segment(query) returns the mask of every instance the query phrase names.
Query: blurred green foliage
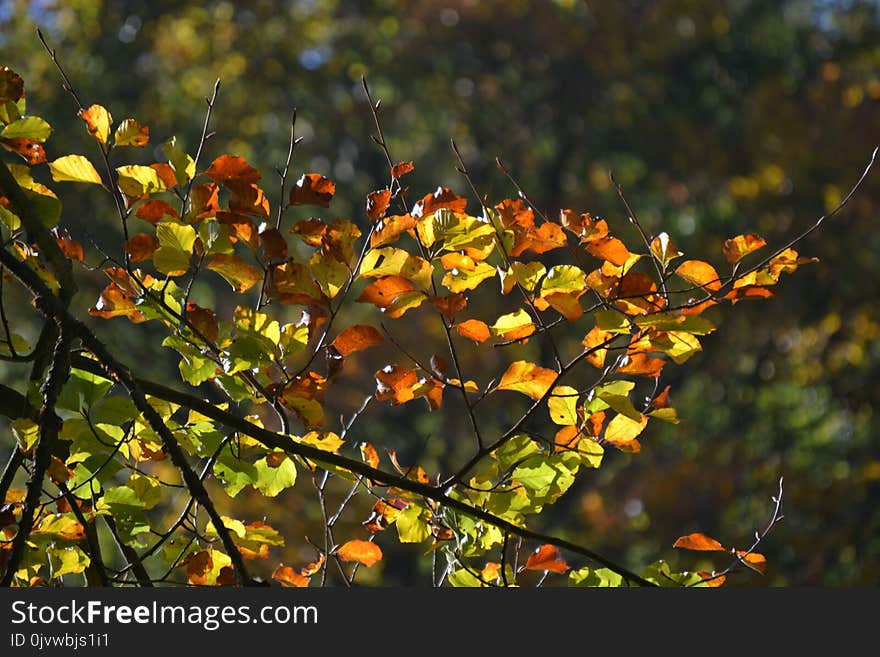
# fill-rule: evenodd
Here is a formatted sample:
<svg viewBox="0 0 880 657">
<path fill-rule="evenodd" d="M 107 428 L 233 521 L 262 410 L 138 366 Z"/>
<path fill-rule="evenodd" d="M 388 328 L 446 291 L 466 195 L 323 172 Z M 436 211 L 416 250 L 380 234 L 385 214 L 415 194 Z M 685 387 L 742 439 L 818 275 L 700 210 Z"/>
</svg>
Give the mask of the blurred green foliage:
<svg viewBox="0 0 880 657">
<path fill-rule="evenodd" d="M 32 109 L 56 126 L 47 155 L 87 151 L 90 142 L 34 32 L 39 25 L 60 55 L 86 104 L 102 103 L 118 118 L 133 116 L 150 126 L 154 148 L 173 134 L 192 151 L 201 128 L 205 97 L 218 76 L 222 81 L 214 128 L 203 163 L 224 152 L 239 154 L 267 173 L 285 160 L 291 109 L 298 108 L 297 132 L 306 138 L 294 157 L 293 170 L 323 172 L 339 184 L 333 212 L 361 221 L 363 197 L 388 179 L 382 154 L 368 138 L 373 128 L 359 80 L 365 74 L 381 107 L 393 156 L 417 163 L 409 181 L 415 198 L 442 184 L 466 193 L 447 142 L 454 137 L 481 192 L 495 200 L 516 194 L 493 161 L 499 155 L 537 204 L 551 213 L 564 206 L 605 216 L 620 235 L 630 229 L 607 174 L 612 170 L 650 233 L 667 230 L 685 252 L 720 264 L 723 239 L 752 230 L 778 245 L 838 203 L 860 173 L 880 135 L 880 4 L 875 0 L 649 0 L 632 2 L 559 0 L 251 1 L 246 3 L 94 0 L 5 0 L 0 3 L 0 52 L 25 80 Z M 880 176 L 875 172 L 847 209 L 801 246 L 822 260 L 787 280 L 775 299 L 714 312 L 722 329 L 690 363 L 663 376 L 685 423 L 648 429 L 640 455 L 612 454 L 545 517 L 546 529 L 567 528 L 568 537 L 640 565 L 663 557 L 688 570 L 713 565 L 670 548 L 677 535 L 703 530 L 728 544 L 746 545 L 768 516 L 779 476 L 785 476 L 784 519 L 761 548 L 769 560 L 767 584 L 870 585 L 880 580 L 880 311 Z M 395 435 L 408 458 L 448 468 L 462 420 L 452 412 L 426 415 L 413 426 L 405 410 L 384 408 L 365 416 L 365 434 Z M 74 234 L 107 249 L 120 241 L 109 202 L 65 188 L 65 222 Z M 254 516 L 267 515 L 282 533 L 303 532 L 304 489 L 279 496 L 276 509 L 252 508 Z M 97 323 L 120 353 L 150 350 L 146 332 Z M 425 583 L 412 561 L 388 559 L 384 583 Z M 153 373 L 173 373 L 173 364 L 156 359 Z M 78 295 L 83 309 L 94 300 Z"/>
</svg>

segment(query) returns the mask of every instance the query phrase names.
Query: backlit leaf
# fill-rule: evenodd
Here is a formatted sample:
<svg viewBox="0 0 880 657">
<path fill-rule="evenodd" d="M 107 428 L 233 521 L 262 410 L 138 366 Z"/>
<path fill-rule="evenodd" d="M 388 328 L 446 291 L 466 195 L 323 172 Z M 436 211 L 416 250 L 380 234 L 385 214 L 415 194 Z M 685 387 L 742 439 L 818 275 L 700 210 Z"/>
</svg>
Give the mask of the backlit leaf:
<svg viewBox="0 0 880 657">
<path fill-rule="evenodd" d="M 359 563 L 366 567 L 371 567 L 383 558 L 383 554 L 379 546 L 372 542 L 360 540 L 354 540 L 344 543 L 335 553 L 342 561 Z"/>
<path fill-rule="evenodd" d="M 128 197 L 137 198 L 158 192 L 166 191 L 167 187 L 166 182 L 156 168 L 149 166 L 131 165 L 117 167 L 119 189 Z"/>
<path fill-rule="evenodd" d="M 103 184 L 100 176 L 88 159 L 80 155 L 67 155 L 49 163 L 50 172 L 54 181 L 59 182 L 65 181 L 96 184 Z"/>
<path fill-rule="evenodd" d="M 737 555 L 748 567 L 763 575 L 766 574 L 767 560 L 765 556 L 759 553 L 742 551 L 738 550 Z"/>
<path fill-rule="evenodd" d="M 605 430 L 604 439 L 616 447 L 620 448 L 625 444 L 635 439 L 646 427 L 649 417 L 641 415 L 639 420 L 632 419 L 623 414 L 617 414 L 609 423 Z"/>
<path fill-rule="evenodd" d="M 688 535 L 678 538 L 672 546 L 676 548 L 701 551 L 726 551 L 726 548 L 718 541 L 702 533 L 693 533 Z"/>
<path fill-rule="evenodd" d="M 504 374 L 498 387 L 499 390 L 510 390 L 519 392 L 526 395 L 535 400 L 541 399 L 551 387 L 558 376 L 556 372 L 527 361 L 516 361 L 510 365 Z"/>
<path fill-rule="evenodd" d="M 413 171 L 415 167 L 412 161 L 406 161 L 398 163 L 391 168 L 391 178 L 397 179 Z"/>
<path fill-rule="evenodd" d="M 317 173 L 312 173 L 308 174 L 304 174 L 291 189 L 290 194 L 289 201 L 291 205 L 314 205 L 327 208 L 335 192 L 335 183 L 331 180 Z"/>
<path fill-rule="evenodd" d="M 147 145 L 149 141 L 149 126 L 143 126 L 137 121 L 131 118 L 127 118 L 120 123 L 114 134 L 114 146 L 128 146 L 143 147 Z"/>
<path fill-rule="evenodd" d="M 490 337 L 489 327 L 482 321 L 473 319 L 469 319 L 456 326 L 457 332 L 462 336 L 478 343 L 482 343 Z"/>
<path fill-rule="evenodd" d="M 46 142 L 52 131 L 50 124 L 40 117 L 32 116 L 27 116 L 14 121 L 3 127 L 2 131 L 0 131 L 0 137 L 10 140 L 19 139 L 39 143 Z"/>
<path fill-rule="evenodd" d="M 110 129 L 112 122 L 112 118 L 107 109 L 100 105 L 94 104 L 86 110 L 80 110 L 78 114 L 81 119 L 85 122 L 89 133 L 101 144 L 106 144 L 110 133 Z"/>
<path fill-rule="evenodd" d="M 525 570 L 544 571 L 548 571 L 561 574 L 566 572 L 570 569 L 568 565 L 562 558 L 558 549 L 552 545 L 546 544 L 541 546 L 533 553 L 529 556 L 525 566 Z"/>
<path fill-rule="evenodd" d="M 246 183 L 255 183 L 262 178 L 261 174 L 243 158 L 237 156 L 227 155 L 221 155 L 212 162 L 205 174 L 217 183 L 223 184 L 229 181 L 240 181 Z"/>
<path fill-rule="evenodd" d="M 238 256 L 230 255 L 216 255 L 206 264 L 207 268 L 221 275 L 237 293 L 243 293 L 262 280 L 263 276 L 262 272 L 254 266 L 247 263 Z"/>
<path fill-rule="evenodd" d="M 370 193 L 367 197 L 366 204 L 366 212 L 368 217 L 374 222 L 376 222 L 383 218 L 390 204 L 391 198 L 391 191 L 388 189 L 382 189 Z"/>
<path fill-rule="evenodd" d="M 732 264 L 739 262 L 742 258 L 759 249 L 766 245 L 766 240 L 755 234 L 743 234 L 725 241 L 723 247 L 723 252 L 727 260 Z"/>
<path fill-rule="evenodd" d="M 709 264 L 703 261 L 693 260 L 689 260 L 680 264 L 675 273 L 694 285 L 703 287 L 712 292 L 719 290 L 722 284 L 715 269 Z"/>
<path fill-rule="evenodd" d="M 279 582 L 283 587 L 295 587 L 300 588 L 309 586 L 310 581 L 309 577 L 304 576 L 292 568 L 281 564 L 273 571 L 272 578 Z"/>
<path fill-rule="evenodd" d="M 362 325 L 354 325 L 343 330 L 336 338 L 332 344 L 342 356 L 347 356 L 352 353 L 383 343 L 384 339 L 380 332 L 372 326 Z"/>
<path fill-rule="evenodd" d="M 554 388 L 547 402 L 551 420 L 556 424 L 561 425 L 575 425 L 578 421 L 577 408 L 578 392 L 575 388 L 565 385 Z"/>
</svg>

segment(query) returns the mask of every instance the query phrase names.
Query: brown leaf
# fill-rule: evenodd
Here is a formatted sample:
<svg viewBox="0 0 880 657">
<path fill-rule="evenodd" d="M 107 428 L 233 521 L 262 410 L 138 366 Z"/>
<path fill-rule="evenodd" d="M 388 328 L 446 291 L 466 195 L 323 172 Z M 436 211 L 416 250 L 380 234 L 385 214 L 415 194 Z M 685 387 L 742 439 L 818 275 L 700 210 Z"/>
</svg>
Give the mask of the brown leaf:
<svg viewBox="0 0 880 657">
<path fill-rule="evenodd" d="M 335 192 L 335 183 L 331 180 L 317 173 L 310 173 L 302 176 L 293 187 L 290 192 L 289 201 L 291 205 L 314 205 L 327 208 Z"/>
<path fill-rule="evenodd" d="M 270 204 L 262 189 L 258 185 L 237 180 L 231 180 L 224 184 L 230 192 L 229 203 L 229 209 L 236 213 L 243 214 L 265 219 L 270 216 Z"/>
<path fill-rule="evenodd" d="M 288 457 L 286 453 L 282 451 L 274 451 L 269 453 L 266 457 L 266 461 L 267 465 L 271 468 L 277 468 L 286 461 Z"/>
<path fill-rule="evenodd" d="M 34 166 L 46 162 L 46 155 L 44 146 L 40 143 L 35 141 L 23 138 L 3 138 L 0 142 L 6 149 L 19 154 L 24 158 L 29 166 Z"/>
<path fill-rule="evenodd" d="M 722 586 L 725 583 L 726 577 L 725 575 L 716 575 L 713 571 L 712 573 L 705 571 L 697 571 L 697 575 L 703 580 L 707 587 L 713 588 Z"/>
<path fill-rule="evenodd" d="M 343 357 L 347 356 L 352 353 L 366 349 L 372 346 L 382 344 L 384 339 L 380 332 L 372 326 L 364 325 L 355 325 L 347 328 L 338 335 L 332 344 Z"/>
<path fill-rule="evenodd" d="M 140 233 L 131 237 L 125 244 L 123 248 L 129 255 L 131 262 L 140 262 L 150 259 L 159 246 L 159 242 L 154 235 L 146 233 Z"/>
<path fill-rule="evenodd" d="M 301 588 L 308 587 L 310 582 L 309 577 L 304 576 L 291 567 L 281 564 L 273 571 L 272 578 L 281 583 L 282 587 L 292 587 Z"/>
<path fill-rule="evenodd" d="M 469 319 L 456 326 L 456 329 L 460 335 L 471 340 L 478 343 L 482 343 L 490 337 L 490 331 L 488 325 L 481 321 L 474 319 Z"/>
<path fill-rule="evenodd" d="M 49 466 L 46 471 L 50 478 L 56 485 L 67 482 L 73 475 L 73 471 L 66 466 L 58 457 L 53 455 Z"/>
<path fill-rule="evenodd" d="M 238 156 L 224 155 L 220 155 L 211 165 L 205 174 L 217 183 L 225 183 L 229 181 L 238 181 L 246 183 L 255 183 L 261 179 L 261 174 L 244 159 Z"/>
<path fill-rule="evenodd" d="M 216 213 L 218 223 L 231 227 L 230 241 L 234 243 L 240 241 L 248 245 L 252 250 L 256 250 L 259 244 L 258 228 L 252 219 L 244 215 L 232 212 L 220 211 Z"/>
<path fill-rule="evenodd" d="M 199 219 L 210 216 L 216 216 L 219 210 L 219 184 L 213 183 L 206 183 L 193 187 L 190 193 L 190 208 L 187 214 L 192 214 Z"/>
<path fill-rule="evenodd" d="M 393 179 L 397 179 L 413 171 L 414 169 L 414 165 L 412 161 L 405 161 L 398 163 L 391 168 L 391 176 Z"/>
<path fill-rule="evenodd" d="M 438 297 L 440 296 L 429 296 L 428 300 L 447 320 L 451 320 L 455 315 L 467 306 L 467 299 L 462 293 Z"/>
<path fill-rule="evenodd" d="M 715 269 L 709 264 L 703 261 L 693 260 L 688 260 L 679 265 L 675 273 L 694 285 L 703 287 L 712 292 L 719 290 L 722 284 Z"/>
<path fill-rule="evenodd" d="M 187 557 L 185 561 L 187 575 L 190 583 L 198 585 L 207 583 L 209 573 L 213 568 L 213 560 L 209 551 L 200 551 Z"/>
<path fill-rule="evenodd" d="M 186 307 L 186 316 L 188 321 L 206 338 L 211 342 L 216 342 L 218 335 L 218 322 L 215 314 L 211 309 L 203 308 L 192 302 L 187 302 Z"/>
<path fill-rule="evenodd" d="M 67 230 L 59 227 L 54 227 L 51 232 L 61 250 L 68 259 L 82 261 L 84 256 L 81 244 L 70 236 Z"/>
<path fill-rule="evenodd" d="M 160 200 L 148 200 L 139 206 L 135 213 L 136 216 L 154 225 L 158 224 L 164 217 L 169 216 L 179 220 L 179 214 L 171 205 L 164 201 Z"/>
<path fill-rule="evenodd" d="M 766 245 L 766 240 L 755 234 L 743 234 L 725 241 L 723 247 L 723 252 L 727 260 L 732 264 L 739 262 L 742 258 Z"/>
<path fill-rule="evenodd" d="M 372 192 L 367 196 L 366 205 L 366 213 L 371 220 L 375 222 L 384 217 L 387 210 L 390 204 L 391 198 L 391 191 L 387 188 Z"/>
<path fill-rule="evenodd" d="M 438 187 L 433 194 L 429 194 L 414 204 L 411 214 L 416 219 L 429 216 L 440 209 L 448 209 L 454 212 L 460 213 L 464 212 L 467 204 L 467 200 L 454 194 L 449 188 L 442 187 Z"/>
<path fill-rule="evenodd" d="M 378 401 L 391 401 L 392 405 L 398 405 L 408 402 L 415 398 L 414 388 L 419 384 L 419 377 L 415 371 L 396 365 L 390 365 L 375 373 L 377 384 L 375 396 Z"/>
<path fill-rule="evenodd" d="M 259 233 L 260 244 L 265 255 L 272 260 L 283 260 L 287 258 L 288 252 L 288 246 L 284 237 L 280 231 L 273 227 L 265 229 Z"/>
<path fill-rule="evenodd" d="M 525 570 L 544 571 L 549 571 L 561 574 L 567 572 L 569 568 L 568 564 L 563 560 L 557 548 L 553 545 L 545 544 L 538 548 L 534 553 L 530 555 L 524 567 Z"/>
<path fill-rule="evenodd" d="M 365 442 L 361 442 L 359 446 L 363 460 L 373 468 L 378 468 L 380 461 L 378 453 L 371 443 Z"/>
<path fill-rule="evenodd" d="M 378 545 L 370 541 L 356 540 L 345 542 L 336 552 L 337 556 L 343 561 L 350 562 L 356 562 L 368 567 L 372 566 L 383 558 L 382 552 Z"/>
<path fill-rule="evenodd" d="M 158 176 L 169 190 L 177 184 L 177 179 L 173 169 L 168 163 L 155 163 L 148 166 L 156 171 Z"/>
<path fill-rule="evenodd" d="M 673 545 L 674 548 L 679 548 L 700 551 L 726 551 L 726 548 L 718 541 L 702 533 L 694 533 L 678 538 Z"/>
<path fill-rule="evenodd" d="M 0 104 L 18 101 L 25 93 L 23 79 L 12 69 L 4 65 L 0 70 Z"/>
</svg>

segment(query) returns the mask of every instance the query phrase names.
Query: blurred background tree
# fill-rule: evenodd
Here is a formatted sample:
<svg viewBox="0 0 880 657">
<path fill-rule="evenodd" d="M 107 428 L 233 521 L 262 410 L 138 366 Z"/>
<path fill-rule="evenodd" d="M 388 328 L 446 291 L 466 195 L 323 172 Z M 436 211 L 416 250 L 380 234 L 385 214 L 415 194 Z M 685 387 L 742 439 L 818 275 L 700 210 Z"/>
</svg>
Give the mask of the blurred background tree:
<svg viewBox="0 0 880 657">
<path fill-rule="evenodd" d="M 516 194 L 493 160 L 499 155 L 537 204 L 553 216 L 561 206 L 605 216 L 619 234 L 628 231 L 626 215 L 608 179 L 612 170 L 650 232 L 669 231 L 685 252 L 720 263 L 723 238 L 752 230 L 777 245 L 840 201 L 880 139 L 880 3 L 876 0 L 692 0 L 576 1 L 475 0 L 179 2 L 175 0 L 0 0 L 0 52 L 25 79 L 32 109 L 56 126 L 47 153 L 87 152 L 91 144 L 34 33 L 38 25 L 57 49 L 86 104 L 102 103 L 117 117 L 133 116 L 150 126 L 155 149 L 173 134 L 191 151 L 197 143 L 206 96 L 218 76 L 222 84 L 206 160 L 226 151 L 243 156 L 265 173 L 284 162 L 291 109 L 298 107 L 297 133 L 304 136 L 292 169 L 324 173 L 340 185 L 332 212 L 363 222 L 363 196 L 388 180 L 383 155 L 369 139 L 372 127 L 360 80 L 365 75 L 381 103 L 391 151 L 397 159 L 415 160 L 411 197 L 420 197 L 440 184 L 466 192 L 447 142 L 454 137 L 481 191 L 496 201 Z M 880 179 L 875 173 L 849 207 L 802 246 L 822 261 L 787 280 L 776 299 L 714 314 L 722 329 L 689 364 L 663 377 L 685 422 L 669 428 L 651 425 L 639 455 L 609 454 L 603 468 L 586 476 L 542 521 L 570 528 L 566 536 L 639 565 L 661 557 L 690 569 L 712 565 L 675 554 L 670 545 L 679 534 L 703 530 L 728 543 L 746 544 L 769 512 L 778 477 L 785 475 L 785 519 L 762 548 L 771 563 L 766 582 L 777 585 L 870 585 L 880 580 L 880 257 L 880 232 L 876 229 Z M 459 421 L 452 413 L 435 413 L 411 425 L 404 411 L 381 409 L 365 417 L 365 433 L 399 434 L 402 452 L 426 466 L 443 467 Z M 65 188 L 65 221 L 75 235 L 99 246 L 120 243 L 110 204 Z M 295 511 L 306 504 L 296 491 L 278 497 L 278 508 L 251 510 L 273 519 L 290 515 L 289 530 L 303 532 Z M 131 354 L 144 349 L 144 331 L 115 330 L 112 323 L 97 322 L 95 328 Z M 415 563 L 390 558 L 382 579 L 391 585 L 424 583 Z M 177 376 L 170 356 L 151 360 L 152 375 Z M 81 292 L 77 301 L 85 309 L 95 298 Z"/>
</svg>

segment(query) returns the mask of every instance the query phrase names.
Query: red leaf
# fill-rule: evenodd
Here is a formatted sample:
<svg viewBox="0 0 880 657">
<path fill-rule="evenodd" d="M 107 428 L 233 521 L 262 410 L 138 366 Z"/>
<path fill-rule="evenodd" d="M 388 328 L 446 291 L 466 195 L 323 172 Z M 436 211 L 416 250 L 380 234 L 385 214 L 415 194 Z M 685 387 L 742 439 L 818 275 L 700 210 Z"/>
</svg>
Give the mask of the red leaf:
<svg viewBox="0 0 880 657">
<path fill-rule="evenodd" d="M 310 173 L 302 176 L 291 190 L 289 200 L 291 205 L 316 205 L 322 207 L 327 208 L 335 192 L 335 183 L 331 180 L 317 173 Z"/>
<path fill-rule="evenodd" d="M 211 342 L 216 342 L 218 335 L 218 322 L 215 314 L 211 309 L 203 308 L 192 302 L 187 302 L 186 307 L 186 316 L 188 321 Z"/>
<path fill-rule="evenodd" d="M 124 245 L 124 250 L 129 254 L 131 262 L 140 262 L 150 259 L 157 248 L 159 248 L 159 243 L 155 236 L 145 233 L 140 233 L 131 237 Z"/>
<path fill-rule="evenodd" d="M 171 205 L 164 201 L 160 200 L 149 200 L 139 206 L 135 213 L 136 216 L 154 225 L 158 224 L 165 216 L 170 216 L 176 219 L 179 219 L 179 214 Z"/>
<path fill-rule="evenodd" d="M 265 228 L 259 235 L 260 244 L 266 256 L 272 260 L 283 260 L 287 258 L 288 252 L 288 246 L 284 237 L 278 229 L 274 228 Z"/>
<path fill-rule="evenodd" d="M 525 570 L 548 571 L 561 574 L 567 572 L 569 568 L 568 564 L 563 560 L 557 548 L 549 544 L 545 544 L 538 548 L 534 553 L 530 555 L 525 566 Z"/>
<path fill-rule="evenodd" d="M 61 250 L 67 258 L 81 262 L 83 259 L 83 249 L 80 243 L 72 238 L 66 229 L 58 227 L 54 227 L 51 232 L 55 238 L 58 245 Z"/>
<path fill-rule="evenodd" d="M 448 209 L 454 212 L 464 213 L 467 203 L 466 199 L 458 196 L 449 189 L 444 187 L 438 187 L 433 194 L 429 194 L 415 204 L 411 213 L 413 217 L 420 218 L 431 215 L 439 209 Z"/>
<path fill-rule="evenodd" d="M 23 138 L 8 138 L 0 140 L 4 147 L 11 151 L 23 156 L 29 166 L 32 166 L 46 162 L 46 157 L 45 150 L 42 144 L 38 142 Z"/>
<path fill-rule="evenodd" d="M 693 533 L 676 539 L 673 547 L 678 548 L 700 551 L 726 551 L 726 548 L 718 541 L 702 533 Z"/>
</svg>

